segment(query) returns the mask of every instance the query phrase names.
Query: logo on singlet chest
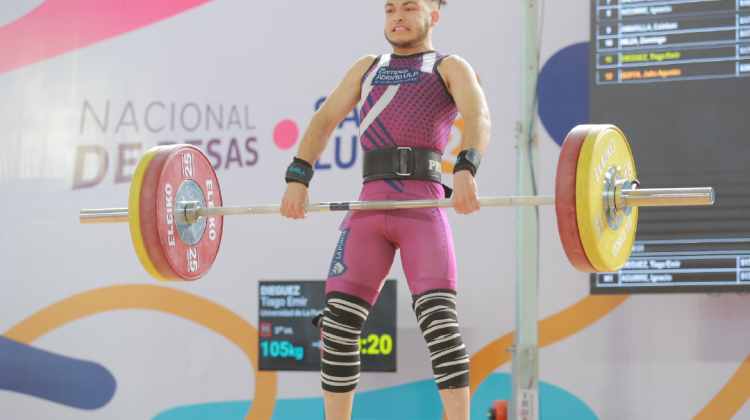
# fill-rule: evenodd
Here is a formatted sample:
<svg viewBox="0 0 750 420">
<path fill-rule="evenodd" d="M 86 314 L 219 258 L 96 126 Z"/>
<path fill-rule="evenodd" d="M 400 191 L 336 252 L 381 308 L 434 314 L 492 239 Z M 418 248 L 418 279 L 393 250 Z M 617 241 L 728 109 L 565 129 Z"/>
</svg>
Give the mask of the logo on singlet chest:
<svg viewBox="0 0 750 420">
<path fill-rule="evenodd" d="M 382 67 L 377 72 L 372 82 L 372 86 L 387 85 L 397 85 L 409 83 L 419 83 L 421 71 L 417 70 L 398 68 Z"/>
</svg>

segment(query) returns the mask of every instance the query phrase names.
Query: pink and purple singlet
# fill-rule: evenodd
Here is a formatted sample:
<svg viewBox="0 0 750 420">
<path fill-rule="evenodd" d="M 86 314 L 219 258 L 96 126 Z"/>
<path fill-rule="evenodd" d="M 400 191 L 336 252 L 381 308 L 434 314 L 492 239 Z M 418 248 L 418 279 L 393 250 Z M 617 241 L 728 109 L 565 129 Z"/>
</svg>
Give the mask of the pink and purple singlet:
<svg viewBox="0 0 750 420">
<path fill-rule="evenodd" d="M 374 304 L 393 263 L 396 250 L 400 249 L 403 268 L 412 295 L 418 295 L 434 289 L 456 289 L 456 267 L 452 238 L 445 211 L 441 208 L 350 212 L 342 225 L 342 233 L 336 247 L 327 282 L 326 293 L 336 291 L 356 296 Z M 458 110 L 437 68 L 441 60 L 448 57 L 433 50 L 408 56 L 386 55 L 378 57 L 362 79 L 362 97 L 360 136 L 361 146 L 366 151 L 381 147 L 414 147 L 434 149 L 443 154 Z M 359 201 L 432 199 L 444 198 L 445 192 L 439 183 L 422 180 L 378 180 L 364 184 Z"/>
</svg>

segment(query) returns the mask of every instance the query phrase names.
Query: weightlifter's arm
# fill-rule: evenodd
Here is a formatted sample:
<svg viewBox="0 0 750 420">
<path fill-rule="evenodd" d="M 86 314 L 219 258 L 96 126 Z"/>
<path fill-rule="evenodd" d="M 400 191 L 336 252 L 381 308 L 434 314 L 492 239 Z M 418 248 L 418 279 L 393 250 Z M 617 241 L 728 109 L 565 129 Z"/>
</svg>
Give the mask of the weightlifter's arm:
<svg viewBox="0 0 750 420">
<path fill-rule="evenodd" d="M 313 165 L 324 151 L 335 128 L 354 108 L 360 99 L 361 91 L 361 79 L 375 60 L 376 56 L 366 56 L 356 62 L 349 70 L 342 81 L 334 90 L 314 115 L 300 143 L 297 158 L 304 160 Z M 308 188 L 303 184 L 296 182 L 289 182 L 283 197 L 281 207 L 281 215 L 289 218 L 298 219 L 307 217 L 307 213 L 303 212 L 303 206 L 309 202 Z"/>
<path fill-rule="evenodd" d="M 489 144 L 491 123 L 489 111 L 483 91 L 471 66 L 464 60 L 457 56 L 450 56 L 442 61 L 438 69 L 443 77 L 449 91 L 453 97 L 462 116 L 466 122 L 462 140 L 462 150 L 474 149 L 482 156 Z M 454 191 L 452 202 L 457 213 L 462 214 L 469 214 L 480 209 L 476 181 L 469 170 L 459 170 L 454 177 Z"/>
</svg>

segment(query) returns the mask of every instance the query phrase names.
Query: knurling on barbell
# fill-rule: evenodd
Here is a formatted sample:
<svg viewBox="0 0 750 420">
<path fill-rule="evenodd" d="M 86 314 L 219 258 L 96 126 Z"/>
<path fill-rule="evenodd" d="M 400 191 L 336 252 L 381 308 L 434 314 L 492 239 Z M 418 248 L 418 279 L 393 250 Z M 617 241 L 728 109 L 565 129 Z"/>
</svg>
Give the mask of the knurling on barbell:
<svg viewBox="0 0 750 420">
<path fill-rule="evenodd" d="M 574 128 L 564 142 L 558 163 L 555 196 L 501 197 L 483 197 L 478 200 L 484 206 L 555 205 L 560 237 L 567 257 L 577 270 L 588 273 L 618 271 L 629 258 L 636 232 L 638 206 L 711 205 L 714 201 L 714 190 L 709 188 L 635 189 L 636 173 L 631 150 L 622 132 L 612 125 L 585 125 Z M 82 210 L 79 217 L 83 224 L 129 222 L 133 243 L 139 260 L 149 274 L 161 281 L 194 281 L 204 276 L 212 266 L 218 252 L 222 236 L 224 215 L 280 213 L 280 205 L 222 207 L 222 196 L 216 174 L 207 156 L 198 148 L 188 145 L 174 145 L 154 148 L 147 152 L 137 166 L 131 186 L 129 208 L 123 209 Z M 305 206 L 307 212 L 452 207 L 451 199 L 430 200 L 312 203 Z"/>
</svg>

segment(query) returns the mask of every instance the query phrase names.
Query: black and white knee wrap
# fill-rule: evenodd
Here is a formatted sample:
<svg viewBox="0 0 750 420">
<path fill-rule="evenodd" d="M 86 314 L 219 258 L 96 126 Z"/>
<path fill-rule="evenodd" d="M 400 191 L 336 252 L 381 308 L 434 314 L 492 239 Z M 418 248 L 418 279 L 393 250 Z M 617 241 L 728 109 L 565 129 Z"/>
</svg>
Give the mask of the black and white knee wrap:
<svg viewBox="0 0 750 420">
<path fill-rule="evenodd" d="M 413 306 L 420 328 L 430 351 L 433 373 L 439 390 L 461 388 L 469 386 L 470 370 L 469 357 L 459 330 L 456 307 L 456 292 L 449 289 L 439 289 L 426 292 L 417 296 L 413 296 Z"/>
<path fill-rule="evenodd" d="M 321 371 L 323 389 L 330 392 L 342 393 L 353 391 L 356 387 L 360 374 L 360 362 L 359 341 L 362 328 L 372 306 L 367 302 L 354 296 L 339 292 L 326 293 L 326 304 L 323 321 L 323 347 Z"/>
</svg>

